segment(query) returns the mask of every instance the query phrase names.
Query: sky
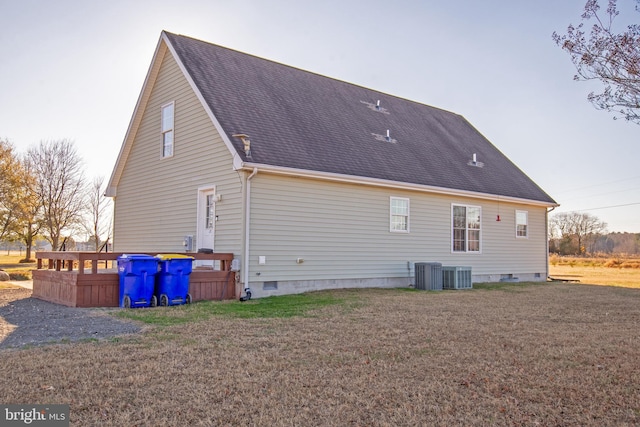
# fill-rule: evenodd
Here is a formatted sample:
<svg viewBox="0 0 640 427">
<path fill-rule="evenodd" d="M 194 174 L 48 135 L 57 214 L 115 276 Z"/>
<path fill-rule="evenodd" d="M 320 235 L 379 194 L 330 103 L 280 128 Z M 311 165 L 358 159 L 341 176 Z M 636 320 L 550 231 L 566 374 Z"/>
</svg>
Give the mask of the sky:
<svg viewBox="0 0 640 427">
<path fill-rule="evenodd" d="M 87 177 L 110 177 L 162 30 L 186 35 L 331 77 L 461 114 L 510 159 L 561 205 L 552 213 L 576 211 L 590 213 L 608 224 L 609 232 L 640 232 L 640 125 L 612 118 L 611 114 L 595 109 L 586 99 L 588 93 L 602 88 L 597 82 L 574 82 L 575 69 L 568 55 L 552 42 L 553 30 L 563 34 L 570 23 L 579 24 L 586 0 L 487 0 L 483 1 L 389 0 L 185 0 L 177 1 L 117 0 L 103 1 L 83 0 L 0 0 L 0 138 L 8 139 L 21 154 L 42 141 L 72 139 L 84 163 Z M 632 0 L 619 0 L 620 24 L 640 21 Z"/>
</svg>

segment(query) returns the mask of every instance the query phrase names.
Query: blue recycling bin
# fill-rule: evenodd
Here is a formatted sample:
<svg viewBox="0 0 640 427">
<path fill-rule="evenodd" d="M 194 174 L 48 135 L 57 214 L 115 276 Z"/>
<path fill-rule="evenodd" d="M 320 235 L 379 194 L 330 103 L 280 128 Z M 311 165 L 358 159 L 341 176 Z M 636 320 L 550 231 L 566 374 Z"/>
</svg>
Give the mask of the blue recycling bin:
<svg viewBox="0 0 640 427">
<path fill-rule="evenodd" d="M 125 254 L 117 258 L 119 277 L 119 297 L 120 307 L 131 308 L 157 306 L 157 299 L 154 294 L 155 286 L 155 280 L 158 270 L 158 259 L 152 256 L 143 254 Z"/>
<path fill-rule="evenodd" d="M 192 298 L 189 292 L 190 277 L 192 270 L 193 257 L 181 254 L 164 254 L 156 256 L 159 262 L 159 271 L 156 280 L 155 295 L 160 306 L 178 305 L 192 302 Z"/>
</svg>

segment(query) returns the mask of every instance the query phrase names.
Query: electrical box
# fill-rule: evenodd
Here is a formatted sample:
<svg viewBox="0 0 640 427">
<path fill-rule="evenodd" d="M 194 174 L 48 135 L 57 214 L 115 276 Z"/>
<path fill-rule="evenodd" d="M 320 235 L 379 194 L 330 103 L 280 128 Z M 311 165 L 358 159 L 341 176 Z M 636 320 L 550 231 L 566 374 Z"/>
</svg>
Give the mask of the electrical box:
<svg viewBox="0 0 640 427">
<path fill-rule="evenodd" d="M 238 258 L 234 258 L 231 263 L 231 270 L 236 272 L 240 271 L 241 266 L 240 265 L 240 261 Z"/>
<path fill-rule="evenodd" d="M 186 235 L 185 237 L 184 235 L 183 246 L 185 247 L 185 251 L 188 252 L 192 252 L 193 250 L 193 236 L 191 235 Z"/>
</svg>

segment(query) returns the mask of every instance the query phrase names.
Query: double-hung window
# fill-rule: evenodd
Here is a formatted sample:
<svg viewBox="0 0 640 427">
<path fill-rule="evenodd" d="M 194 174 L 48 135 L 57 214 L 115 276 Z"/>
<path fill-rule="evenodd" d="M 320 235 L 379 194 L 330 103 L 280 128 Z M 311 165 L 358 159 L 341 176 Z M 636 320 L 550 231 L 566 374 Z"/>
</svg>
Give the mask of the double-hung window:
<svg viewBox="0 0 640 427">
<path fill-rule="evenodd" d="M 174 101 L 161 107 L 161 122 L 162 144 L 162 157 L 169 157 L 173 156 L 174 142 Z"/>
<path fill-rule="evenodd" d="M 477 206 L 456 205 L 452 205 L 452 252 L 480 252 L 481 230 L 481 208 Z"/>
<path fill-rule="evenodd" d="M 390 197 L 390 231 L 392 232 L 409 233 L 409 198 Z"/>
<path fill-rule="evenodd" d="M 521 238 L 528 238 L 528 211 L 522 211 L 516 210 L 516 237 Z"/>
</svg>

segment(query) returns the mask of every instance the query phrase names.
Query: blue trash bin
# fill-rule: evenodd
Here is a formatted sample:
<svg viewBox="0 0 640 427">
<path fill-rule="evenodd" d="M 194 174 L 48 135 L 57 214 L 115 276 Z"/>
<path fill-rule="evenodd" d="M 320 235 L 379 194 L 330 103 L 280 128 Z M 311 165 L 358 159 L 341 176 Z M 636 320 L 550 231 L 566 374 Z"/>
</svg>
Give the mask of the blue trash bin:
<svg viewBox="0 0 640 427">
<path fill-rule="evenodd" d="M 160 306 L 178 305 L 192 302 L 192 298 L 189 292 L 190 276 L 192 269 L 193 257 L 181 254 L 164 254 L 156 256 L 159 262 L 159 271 L 156 280 L 155 295 Z"/>
<path fill-rule="evenodd" d="M 157 299 L 154 294 L 155 284 L 155 280 L 158 270 L 158 259 L 152 256 L 143 254 L 125 254 L 117 258 L 119 277 L 119 295 L 120 307 L 131 308 L 142 307 L 157 306 Z"/>
</svg>

